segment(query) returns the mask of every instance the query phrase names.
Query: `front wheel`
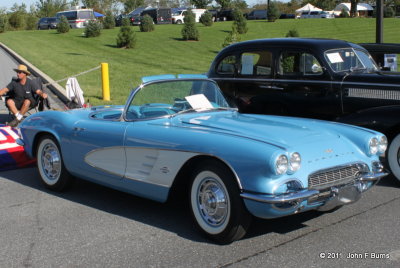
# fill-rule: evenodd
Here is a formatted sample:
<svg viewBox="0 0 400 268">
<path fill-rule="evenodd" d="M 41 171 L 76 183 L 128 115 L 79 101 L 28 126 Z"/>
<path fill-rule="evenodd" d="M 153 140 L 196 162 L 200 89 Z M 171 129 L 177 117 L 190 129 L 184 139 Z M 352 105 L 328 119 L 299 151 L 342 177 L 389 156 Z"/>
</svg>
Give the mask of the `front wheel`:
<svg viewBox="0 0 400 268">
<path fill-rule="evenodd" d="M 387 158 L 390 169 L 394 176 L 400 181 L 400 134 L 398 134 L 391 142 L 388 149 Z"/>
<path fill-rule="evenodd" d="M 58 143 L 54 137 L 50 135 L 46 135 L 41 138 L 38 144 L 37 153 L 37 164 L 41 179 L 42 183 L 48 188 L 55 191 L 61 191 L 67 188 L 72 182 L 72 178 L 64 166 L 60 148 Z"/>
<path fill-rule="evenodd" d="M 229 169 L 220 163 L 212 161 L 204 161 L 202 165 L 195 169 L 192 179 L 190 190 L 190 200 L 192 216 L 197 227 L 209 238 L 222 244 L 230 243 L 241 238 L 245 235 L 252 218 L 250 214 L 245 207 L 243 201 L 240 197 L 240 191 L 233 175 Z"/>
</svg>

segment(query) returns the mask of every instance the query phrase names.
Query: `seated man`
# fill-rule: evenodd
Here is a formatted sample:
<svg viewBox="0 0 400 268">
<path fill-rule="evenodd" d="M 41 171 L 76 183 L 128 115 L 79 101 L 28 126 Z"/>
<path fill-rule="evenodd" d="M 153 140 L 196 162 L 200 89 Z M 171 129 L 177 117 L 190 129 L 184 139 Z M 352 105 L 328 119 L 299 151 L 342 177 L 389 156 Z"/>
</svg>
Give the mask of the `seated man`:
<svg viewBox="0 0 400 268">
<path fill-rule="evenodd" d="M 18 79 L 12 81 L 4 88 L 0 90 L 0 96 L 8 93 L 8 96 L 6 100 L 6 105 L 11 112 L 16 118 L 7 125 L 14 127 L 18 125 L 23 119 L 24 114 L 32 108 L 36 107 L 37 103 L 37 99 L 34 97 L 37 95 L 45 99 L 48 95 L 41 90 L 39 85 L 30 79 L 26 79 L 30 74 L 30 73 L 25 65 L 19 65 L 18 68 L 13 70 L 17 72 Z"/>
</svg>

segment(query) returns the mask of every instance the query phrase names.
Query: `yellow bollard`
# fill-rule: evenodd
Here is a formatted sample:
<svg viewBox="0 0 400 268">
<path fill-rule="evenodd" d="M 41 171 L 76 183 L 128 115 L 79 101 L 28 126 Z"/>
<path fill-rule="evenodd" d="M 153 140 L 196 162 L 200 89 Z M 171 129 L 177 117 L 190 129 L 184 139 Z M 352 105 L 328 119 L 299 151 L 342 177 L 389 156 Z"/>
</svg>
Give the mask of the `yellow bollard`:
<svg viewBox="0 0 400 268">
<path fill-rule="evenodd" d="M 109 82 L 109 78 L 108 63 L 101 63 L 102 82 L 103 98 L 104 101 L 110 101 L 110 93 Z"/>
</svg>

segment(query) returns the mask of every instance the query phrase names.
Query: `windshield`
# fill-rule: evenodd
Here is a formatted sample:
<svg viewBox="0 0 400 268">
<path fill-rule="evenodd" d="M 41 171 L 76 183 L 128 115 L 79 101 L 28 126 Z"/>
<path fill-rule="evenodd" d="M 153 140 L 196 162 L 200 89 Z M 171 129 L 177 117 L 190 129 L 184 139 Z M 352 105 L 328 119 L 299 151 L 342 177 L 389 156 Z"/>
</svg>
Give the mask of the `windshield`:
<svg viewBox="0 0 400 268">
<path fill-rule="evenodd" d="M 216 83 L 204 79 L 182 80 L 175 80 L 152 83 L 146 85 L 138 88 L 126 111 L 126 119 L 130 120 L 135 119 L 145 119 L 175 115 L 180 113 L 224 109 L 231 108 L 226 101 Z"/>
<path fill-rule="evenodd" d="M 370 71 L 377 71 L 378 69 L 375 63 L 372 58 L 369 54 L 365 52 L 360 50 L 356 50 L 352 48 L 348 48 L 344 49 L 338 49 L 330 50 L 325 52 L 325 57 L 333 71 L 337 72 L 341 72 L 357 70 L 362 69 Z"/>
</svg>

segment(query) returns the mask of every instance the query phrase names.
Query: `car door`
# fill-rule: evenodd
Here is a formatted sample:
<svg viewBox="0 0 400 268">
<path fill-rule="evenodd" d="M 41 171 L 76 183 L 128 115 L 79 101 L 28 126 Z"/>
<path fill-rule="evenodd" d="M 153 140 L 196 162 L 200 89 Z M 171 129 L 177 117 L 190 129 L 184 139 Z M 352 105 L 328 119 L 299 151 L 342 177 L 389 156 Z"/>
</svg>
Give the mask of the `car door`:
<svg viewBox="0 0 400 268">
<path fill-rule="evenodd" d="M 73 125 L 70 139 L 70 143 L 66 150 L 69 152 L 64 156 L 69 158 L 66 162 L 70 171 L 74 173 L 100 182 L 111 183 L 112 180 L 119 180 L 124 176 L 126 165 L 126 159 L 123 145 L 125 132 L 126 128 L 129 123 L 117 120 L 113 120 L 103 119 L 99 112 L 95 112 L 86 119 L 80 120 Z"/>
<path fill-rule="evenodd" d="M 282 113 L 294 116 L 306 117 L 324 119 L 333 119 L 336 115 L 341 113 L 341 108 L 340 91 L 332 87 L 332 78 L 326 68 L 322 65 L 323 61 L 318 58 L 318 56 L 309 51 L 287 48 L 289 49 L 281 49 L 279 55 L 277 62 L 277 73 L 272 86 L 281 93 L 269 100 L 278 103 Z"/>
</svg>

